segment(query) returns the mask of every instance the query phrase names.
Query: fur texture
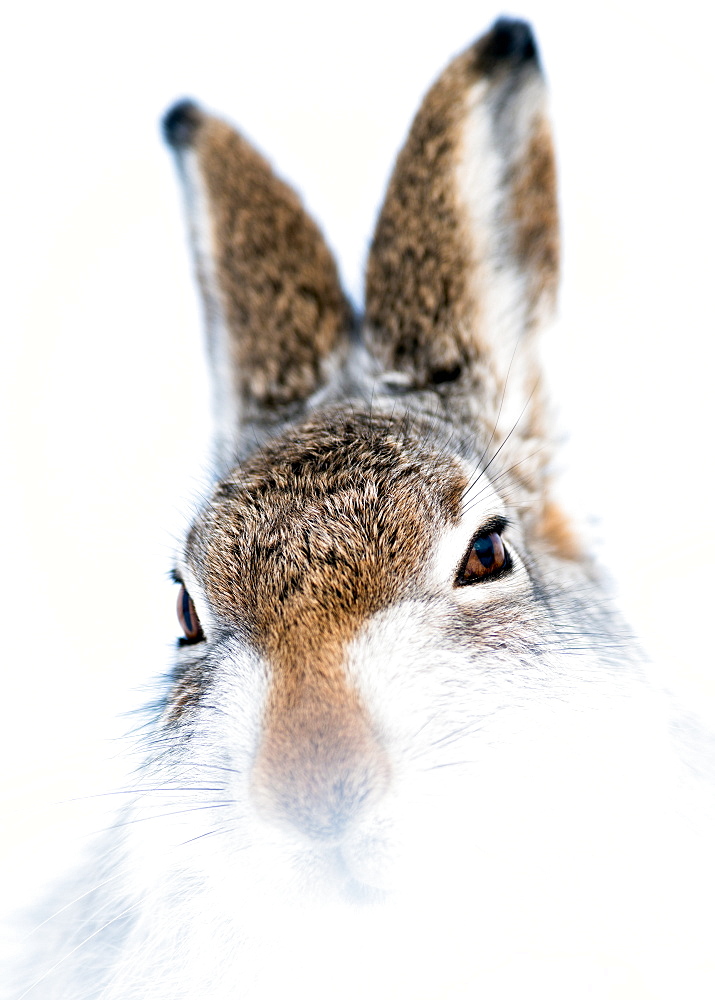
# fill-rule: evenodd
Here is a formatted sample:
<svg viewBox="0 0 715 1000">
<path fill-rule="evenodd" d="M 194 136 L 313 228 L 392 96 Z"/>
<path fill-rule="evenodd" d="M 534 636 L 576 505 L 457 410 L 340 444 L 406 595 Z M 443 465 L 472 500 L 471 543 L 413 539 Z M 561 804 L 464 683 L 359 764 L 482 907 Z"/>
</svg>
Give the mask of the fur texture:
<svg viewBox="0 0 715 1000">
<path fill-rule="evenodd" d="M 33 937 L 34 951 L 14 1000 L 259 1000 L 263 998 L 654 997 L 713 996 L 713 794 L 705 740 L 650 686 L 636 646 L 551 491 L 549 422 L 540 390 L 533 338 L 554 310 L 559 248 L 554 162 L 536 46 L 528 25 L 504 19 L 446 69 L 423 101 L 389 185 L 368 263 L 365 316 L 359 335 L 327 247 L 295 195 L 236 131 L 187 102 L 173 108 L 164 122 L 185 186 L 195 260 L 205 304 L 217 419 L 215 487 L 188 531 L 175 566 L 202 627 L 180 646 L 132 796 L 116 827 Z"/>
</svg>

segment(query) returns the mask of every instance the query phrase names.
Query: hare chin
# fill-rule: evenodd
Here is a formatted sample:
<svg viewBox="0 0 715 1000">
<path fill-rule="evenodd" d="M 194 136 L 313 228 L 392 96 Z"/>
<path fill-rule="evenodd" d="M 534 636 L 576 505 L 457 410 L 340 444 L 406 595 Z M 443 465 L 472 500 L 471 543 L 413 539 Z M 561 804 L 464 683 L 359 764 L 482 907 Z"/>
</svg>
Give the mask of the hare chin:
<svg viewBox="0 0 715 1000">
<path fill-rule="evenodd" d="M 593 962 L 596 977 L 603 954 L 619 954 L 625 971 L 649 937 L 665 941 L 669 920 L 693 902 L 685 886 L 697 885 L 698 858 L 685 858 L 679 869 L 683 882 L 660 864 L 678 834 L 658 820 L 657 804 L 665 786 L 648 788 L 646 770 L 618 776 L 617 753 L 592 774 L 585 770 L 575 731 L 560 734 L 572 737 L 573 760 L 540 753 L 524 768 L 522 754 L 496 755 L 474 771 L 474 795 L 468 803 L 457 795 L 430 796 L 426 782 L 415 780 L 405 796 L 413 805 L 401 812 L 373 818 L 337 844 L 310 845 L 291 832 L 256 823 L 249 848 L 221 855 L 214 843 L 202 888 L 187 892 L 185 897 L 165 897 L 147 920 L 158 928 L 158 948 L 163 947 L 169 911 L 172 926 L 199 928 L 188 946 L 195 950 L 191 976 L 217 974 L 210 961 L 219 948 L 221 974 L 247 983 L 246 999 L 289 995 L 291 976 L 309 973 L 313 998 L 331 997 L 330 982 L 344 982 L 346 963 L 352 972 L 340 996 L 384 999 L 405 996 L 478 996 L 459 983 L 462 975 L 471 988 L 484 987 L 486 996 L 529 995 L 528 990 L 509 992 L 504 977 L 515 975 L 514 966 L 555 977 L 553 997 L 578 996 L 580 979 Z M 603 809 L 614 794 L 625 801 L 617 819 Z M 429 987 L 411 980 L 415 954 Z M 583 722 L 582 744 L 595 737 L 596 723 Z M 158 999 L 194 996 L 183 990 L 158 992 Z M 454 980 L 454 989 L 442 993 L 440 973 Z M 570 968 L 563 958 L 578 949 L 578 968 Z M 211 995 L 220 1000 L 234 995 L 217 986 Z M 371 956 L 367 966 L 354 968 L 355 956 Z M 378 974 L 399 977 L 396 982 L 374 981 Z M 613 733 L 615 742 L 629 738 L 625 731 Z"/>
</svg>

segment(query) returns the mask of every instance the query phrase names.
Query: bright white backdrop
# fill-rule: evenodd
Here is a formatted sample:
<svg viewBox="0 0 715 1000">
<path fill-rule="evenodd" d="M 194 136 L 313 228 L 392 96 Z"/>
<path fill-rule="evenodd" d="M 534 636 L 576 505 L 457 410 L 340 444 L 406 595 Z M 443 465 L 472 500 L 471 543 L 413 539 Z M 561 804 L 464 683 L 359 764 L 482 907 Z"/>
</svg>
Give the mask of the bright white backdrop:
<svg viewBox="0 0 715 1000">
<path fill-rule="evenodd" d="M 419 98 L 444 63 L 504 10 L 485 2 L 394 3 L 370 0 L 351 6 L 313 0 L 298 3 L 136 2 L 112 6 L 70 0 L 19 5 L 4 20 L 0 70 L 3 74 L 2 263 L 0 392 L 2 461 L 2 825 L 0 842 L 4 899 L 23 899 L 55 869 L 68 846 L 62 821 L 79 806 L 57 804 L 112 787 L 120 774 L 121 735 L 135 723 L 128 713 L 147 699 L 152 678 L 166 668 L 175 634 L 174 591 L 166 577 L 174 540 L 201 479 L 209 423 L 198 314 L 172 163 L 158 136 L 158 119 L 170 102 L 188 94 L 235 121 L 300 190 L 337 253 L 346 285 L 357 300 L 369 236 L 390 166 Z M 560 166 L 565 261 L 560 323 L 543 346 L 561 427 L 569 440 L 563 463 L 579 513 L 597 516 L 591 526 L 628 614 L 672 686 L 712 713 L 715 658 L 709 646 L 715 537 L 712 520 L 713 195 L 713 16 L 699 4 L 662 5 L 606 0 L 597 5 L 527 0 L 518 12 L 535 24 L 550 85 Z"/>
</svg>

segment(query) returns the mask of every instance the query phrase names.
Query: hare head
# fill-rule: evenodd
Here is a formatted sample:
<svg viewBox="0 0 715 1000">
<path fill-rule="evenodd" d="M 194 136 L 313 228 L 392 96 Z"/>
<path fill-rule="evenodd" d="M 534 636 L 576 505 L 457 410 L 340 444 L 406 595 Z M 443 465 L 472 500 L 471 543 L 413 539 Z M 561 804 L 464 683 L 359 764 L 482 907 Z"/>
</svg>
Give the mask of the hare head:
<svg viewBox="0 0 715 1000">
<path fill-rule="evenodd" d="M 559 266 L 559 231 L 554 160 L 542 73 L 533 36 L 525 22 L 503 19 L 449 65 L 425 96 L 393 171 L 367 260 L 364 310 L 356 313 L 341 287 L 335 261 L 297 195 L 235 129 L 186 100 L 167 112 L 163 130 L 179 165 L 206 322 L 215 414 L 215 482 L 196 512 L 174 566 L 182 637 L 115 850 L 114 873 L 85 894 L 90 931 L 79 921 L 77 951 L 97 984 L 81 995 L 109 998 L 271 997 L 294 993 L 320 997 L 508 996 L 470 978 L 451 980 L 454 957 L 470 972 L 545 948 L 600 949 L 642 927 L 628 902 L 612 905 L 626 881 L 647 912 L 657 852 L 650 835 L 664 824 L 644 804 L 662 801 L 660 778 L 668 770 L 658 711 L 640 711 L 648 701 L 635 647 L 601 588 L 597 572 L 552 495 L 550 423 L 538 368 L 536 336 L 554 312 Z"/>
<path fill-rule="evenodd" d="M 457 779 L 435 776 L 467 758 L 476 769 L 510 730 L 534 732 L 554 705 L 572 697 L 577 677 L 589 674 L 591 699 L 602 682 L 613 683 L 613 651 L 623 661 L 623 631 L 598 598 L 593 569 L 549 491 L 550 438 L 535 349 L 538 330 L 553 314 L 558 275 L 559 241 L 554 158 L 537 50 L 528 25 L 505 19 L 449 65 L 424 99 L 393 172 L 369 254 L 364 315 L 356 315 L 342 290 L 331 253 L 297 196 L 233 127 L 185 101 L 168 111 L 163 131 L 177 158 L 206 319 L 217 432 L 215 453 L 219 479 L 191 525 L 176 565 L 182 637 L 161 720 L 157 768 L 210 775 L 226 797 L 221 810 L 185 818 L 190 838 L 212 831 L 235 847 L 276 851 L 271 870 L 284 866 L 284 890 L 365 899 L 389 890 L 403 833 L 399 818 Z"/>
<path fill-rule="evenodd" d="M 182 738 L 188 761 L 195 739 L 220 745 L 244 819 L 279 829 L 312 855 L 360 836 L 398 792 L 404 771 L 455 728 L 480 729 L 495 707 L 483 690 L 500 673 L 510 687 L 543 668 L 544 657 L 571 644 L 552 606 L 555 592 L 590 575 L 567 523 L 549 496 L 549 441 L 533 341 L 553 310 L 558 272 L 559 241 L 553 153 L 538 59 L 531 31 L 521 22 L 503 20 L 448 67 L 427 95 L 394 170 L 369 256 L 364 318 L 353 314 L 325 241 L 296 196 L 240 134 L 188 101 L 177 104 L 164 119 L 165 134 L 177 157 L 206 317 L 217 429 L 216 458 L 221 478 L 191 527 L 176 567 L 184 634 L 162 725 Z"/>
</svg>

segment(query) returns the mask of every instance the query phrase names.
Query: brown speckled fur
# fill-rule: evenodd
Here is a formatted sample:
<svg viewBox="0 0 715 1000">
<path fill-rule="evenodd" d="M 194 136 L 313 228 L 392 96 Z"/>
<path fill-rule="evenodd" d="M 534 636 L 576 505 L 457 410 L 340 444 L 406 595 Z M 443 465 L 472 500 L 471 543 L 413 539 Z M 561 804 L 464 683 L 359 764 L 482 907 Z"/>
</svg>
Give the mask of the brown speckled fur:
<svg viewBox="0 0 715 1000">
<path fill-rule="evenodd" d="M 408 370 L 416 386 L 430 385 L 434 372 L 465 365 L 473 353 L 469 333 L 479 306 L 471 299 L 469 273 L 472 266 L 469 236 L 453 184 L 452 173 L 455 160 L 460 154 L 460 125 L 465 113 L 466 88 L 474 74 L 471 51 L 450 65 L 426 96 L 396 163 L 373 240 L 367 269 L 366 312 L 371 348 L 387 370 Z"/>
<path fill-rule="evenodd" d="M 221 305 L 229 328 L 240 393 L 263 406 L 275 406 L 306 398 L 325 381 L 324 362 L 337 351 L 352 322 L 348 303 L 341 289 L 335 263 L 315 223 L 306 214 L 295 192 L 275 176 L 267 162 L 244 138 L 224 122 L 203 114 L 192 140 L 208 199 L 217 278 L 222 298 Z"/>
<path fill-rule="evenodd" d="M 354 623 L 406 592 L 431 542 L 434 521 L 455 521 L 466 479 L 452 457 L 432 453 L 421 431 L 406 421 L 396 424 L 391 415 L 353 407 L 347 414 L 342 409 L 324 410 L 260 450 L 220 483 L 197 531 L 190 555 L 205 578 L 209 595 L 221 613 L 248 633 L 261 649 L 276 651 L 281 636 L 291 633 L 291 647 L 311 648 L 316 614 L 334 623 L 336 635 L 350 635 Z M 225 570 L 226 564 L 242 570 L 234 579 Z"/>
<path fill-rule="evenodd" d="M 560 246 L 554 151 L 548 120 L 542 116 L 537 122 L 522 160 L 515 166 L 510 194 L 510 209 L 515 231 L 514 248 L 521 265 L 529 278 L 527 298 L 533 313 L 544 297 L 553 308 L 558 284 Z"/>
<path fill-rule="evenodd" d="M 487 83 L 483 99 L 493 119 L 494 143 L 499 145 L 501 128 L 508 132 L 512 124 L 505 108 L 522 87 L 539 78 L 538 66 L 530 63 L 514 71 L 487 58 L 494 33 L 487 34 L 448 66 L 425 97 L 394 170 L 372 244 L 367 274 L 366 315 L 371 346 L 386 368 L 408 372 L 415 386 L 429 385 L 435 374 L 461 367 L 472 370 L 485 344 L 481 318 L 481 297 L 491 291 L 480 286 L 480 275 L 490 255 L 521 270 L 528 278 L 526 298 L 528 316 L 540 315 L 545 292 L 552 307 L 558 278 L 559 230 L 554 159 L 548 122 L 542 114 L 535 117 L 525 150 L 507 163 L 501 190 L 493 192 L 496 202 L 494 223 L 500 232 L 469 232 L 465 209 L 465 193 L 459 190 L 457 171 L 465 156 L 463 139 L 470 108 L 469 92 L 479 83 Z"/>
</svg>

